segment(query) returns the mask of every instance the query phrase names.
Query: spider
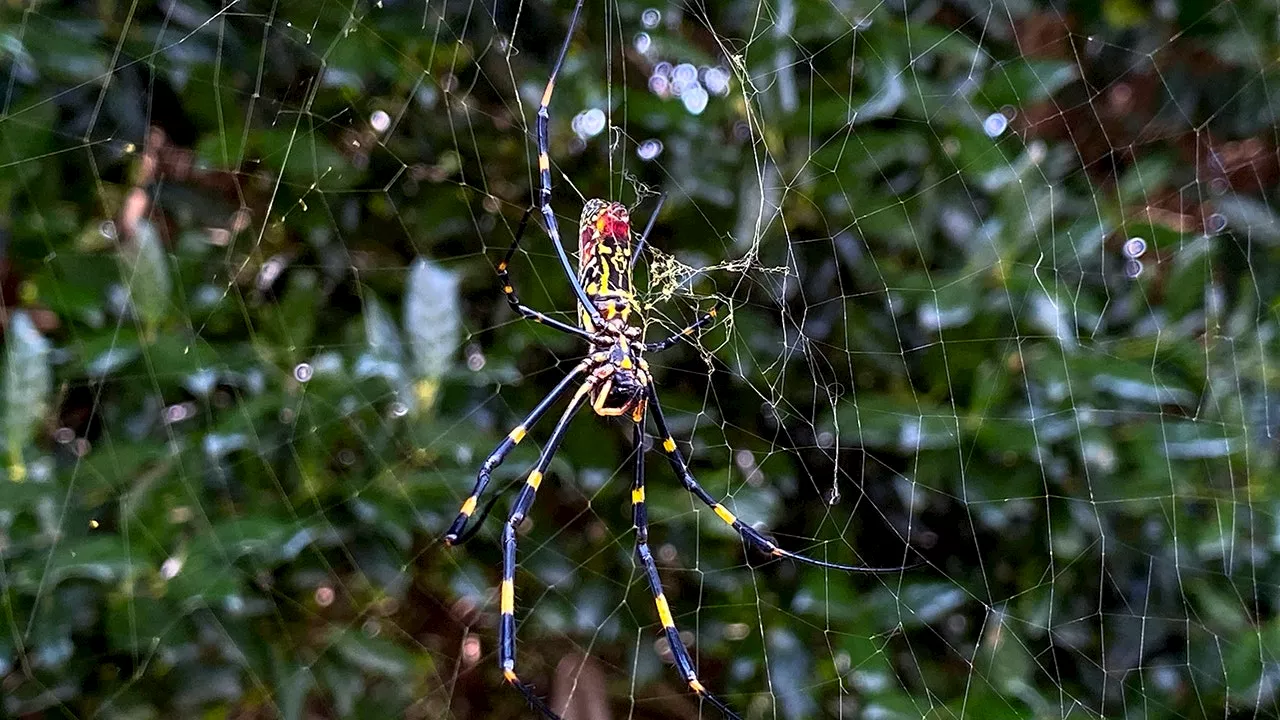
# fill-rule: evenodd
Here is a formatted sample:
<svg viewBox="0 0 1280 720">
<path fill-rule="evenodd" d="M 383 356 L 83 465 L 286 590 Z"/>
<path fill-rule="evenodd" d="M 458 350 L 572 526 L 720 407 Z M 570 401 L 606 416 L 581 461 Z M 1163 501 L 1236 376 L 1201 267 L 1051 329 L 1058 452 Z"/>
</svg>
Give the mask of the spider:
<svg viewBox="0 0 1280 720">
<path fill-rule="evenodd" d="M 472 490 L 443 539 L 446 545 L 459 545 L 475 534 L 497 497 L 490 501 L 471 528 L 467 527 L 495 470 L 529 430 L 570 387 L 577 386 L 512 506 L 501 535 L 503 563 L 500 591 L 499 662 L 505 681 L 520 691 L 532 708 L 551 720 L 561 720 L 516 673 L 515 588 L 517 528 L 530 510 L 544 473 L 562 441 L 571 418 L 587 403 L 600 416 L 624 416 L 631 421 L 635 451 L 634 478 L 631 491 L 637 555 L 652 592 L 658 616 L 680 675 L 694 693 L 718 709 L 725 717 L 740 720 L 738 715 L 699 681 L 691 655 L 680 637 L 649 546 L 644 464 L 644 421 L 651 415 L 661 440 L 661 450 L 686 489 L 738 533 L 746 543 L 770 556 L 846 572 L 900 572 L 908 567 L 872 568 L 827 562 L 785 550 L 733 514 L 698 484 L 668 427 L 644 353 L 662 351 L 714 321 L 715 308 L 678 333 L 657 342 L 644 343 L 641 309 L 633 294 L 633 270 L 662 204 L 661 199 L 642 235 L 633 245 L 628 209 L 620 203 L 597 199 L 587 200 L 580 216 L 578 270 L 574 271 L 562 245 L 556 217 L 552 209 L 549 146 L 549 103 L 585 0 L 576 1 L 568 31 L 545 88 L 537 114 L 536 135 L 540 181 L 538 203 L 548 235 L 578 300 L 578 327 L 561 322 L 520 302 L 507 268 L 522 239 L 533 207 L 524 213 L 512 245 L 496 268 L 508 303 L 519 315 L 586 340 L 591 351 L 548 393 L 483 462 Z"/>
</svg>

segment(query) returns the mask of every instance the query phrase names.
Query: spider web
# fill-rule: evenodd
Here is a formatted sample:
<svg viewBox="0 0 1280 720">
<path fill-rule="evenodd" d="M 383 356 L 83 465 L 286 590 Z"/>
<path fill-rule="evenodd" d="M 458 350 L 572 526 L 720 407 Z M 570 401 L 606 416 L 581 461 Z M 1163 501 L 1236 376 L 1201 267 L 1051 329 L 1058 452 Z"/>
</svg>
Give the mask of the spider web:
<svg viewBox="0 0 1280 720">
<path fill-rule="evenodd" d="M 718 302 L 721 322 L 649 361 L 677 442 L 708 492 L 787 549 L 828 561 L 907 570 L 853 575 L 761 557 L 681 487 L 655 446 L 646 452 L 650 538 L 675 618 L 705 686 L 746 718 L 1273 717 L 1280 715 L 1280 544 L 1272 388 L 1276 337 L 1277 18 L 1262 2 L 891 3 L 775 0 L 724 4 L 587 3 L 551 104 L 553 203 L 571 253 L 582 202 L 600 196 L 628 203 L 638 230 L 666 195 L 637 278 L 650 340 L 678 331 Z M 6 480 L 0 498 L 0 669 L 4 713 L 17 717 L 534 717 L 502 680 L 496 661 L 501 517 L 552 428 L 557 405 L 494 476 L 499 503 L 475 539 L 451 550 L 440 542 L 486 455 L 584 354 L 580 341 L 515 317 L 493 273 L 537 187 L 533 118 L 568 23 L 567 2 L 133 2 L 12 4 L 0 10 L 0 237 L 4 242 Z M 717 717 L 678 677 L 635 554 L 629 492 L 634 454 L 626 427 L 585 413 L 575 420 L 519 533 L 517 670 L 569 719 Z M 531 224 L 511 274 L 524 302 L 572 324 L 572 297 L 543 229 Z"/>
</svg>

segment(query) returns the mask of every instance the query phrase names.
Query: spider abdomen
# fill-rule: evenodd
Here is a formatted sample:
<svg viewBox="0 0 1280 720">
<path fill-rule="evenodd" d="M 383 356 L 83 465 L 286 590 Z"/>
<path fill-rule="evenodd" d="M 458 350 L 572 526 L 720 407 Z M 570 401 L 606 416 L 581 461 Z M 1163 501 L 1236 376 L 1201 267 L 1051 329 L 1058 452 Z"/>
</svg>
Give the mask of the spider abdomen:
<svg viewBox="0 0 1280 720">
<path fill-rule="evenodd" d="M 580 220 L 579 237 L 579 260 L 578 279 L 604 321 L 619 319 L 625 324 L 633 322 L 631 315 L 634 302 L 632 291 L 632 244 L 628 210 L 621 203 L 592 199 L 585 203 Z M 585 308 L 580 308 L 580 323 L 587 331 L 596 331 L 593 320 Z"/>
</svg>

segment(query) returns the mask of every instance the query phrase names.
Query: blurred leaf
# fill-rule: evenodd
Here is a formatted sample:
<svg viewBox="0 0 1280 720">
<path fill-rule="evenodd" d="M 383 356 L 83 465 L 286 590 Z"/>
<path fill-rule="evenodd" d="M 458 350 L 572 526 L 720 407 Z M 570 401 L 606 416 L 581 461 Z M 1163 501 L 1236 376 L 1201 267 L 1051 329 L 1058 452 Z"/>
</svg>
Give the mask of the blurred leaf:
<svg viewBox="0 0 1280 720">
<path fill-rule="evenodd" d="M 93 537 L 68 539 L 53 549 L 44 566 L 25 566 L 19 569 L 13 580 L 15 586 L 27 591 L 32 591 L 39 587 L 54 587 L 67 580 L 80 579 L 111 585 L 130 582 L 149 567 L 149 556 L 135 547 L 127 545 L 121 538 L 111 535 L 98 535 Z"/>
<path fill-rule="evenodd" d="M 770 671 L 776 682 L 775 689 L 782 716 L 786 718 L 809 718 L 815 715 L 817 707 L 808 693 L 802 691 L 812 683 L 812 671 L 809 649 L 804 647 L 798 637 L 783 627 L 769 628 L 767 636 L 768 651 L 770 659 Z"/>
<path fill-rule="evenodd" d="M 1232 692 L 1229 699 L 1234 707 L 1243 709 L 1268 707 L 1275 702 L 1277 695 L 1277 685 L 1280 681 L 1280 666 L 1277 666 L 1275 648 L 1280 647 L 1280 621 L 1273 620 L 1244 635 L 1241 642 L 1230 650 L 1222 669 L 1228 676 L 1229 687 L 1238 689 Z"/>
<path fill-rule="evenodd" d="M 438 266 L 427 258 L 419 257 L 411 266 L 406 286 L 404 304 L 404 326 L 412 362 L 411 376 L 415 384 L 418 409 L 429 409 L 435 402 L 440 381 L 449 368 L 459 343 L 461 311 L 458 295 L 459 280 L 456 275 Z"/>
<path fill-rule="evenodd" d="M 1148 16 L 1147 10 L 1134 0 L 1103 0 L 1102 4 L 1104 16 L 1111 25 L 1122 28 L 1131 27 L 1143 22 Z"/>
<path fill-rule="evenodd" d="M 275 695 L 281 720 L 303 720 L 308 694 L 315 684 L 314 676 L 310 669 L 299 663 L 290 663 L 277 656 L 273 669 L 275 676 Z"/>
<path fill-rule="evenodd" d="M 959 442 L 956 415 L 948 409 L 922 401 L 918 402 L 865 393 L 856 397 L 856 402 L 843 404 L 836 410 L 842 435 L 849 442 L 873 449 L 889 449 L 909 453 L 953 447 Z"/>
<path fill-rule="evenodd" d="M 290 350 L 290 361 L 295 364 L 307 358 L 316 328 L 315 308 L 323 303 L 324 299 L 321 294 L 319 275 L 312 269 L 300 269 L 289 274 L 285 293 L 278 308 L 277 320 L 282 344 Z"/>
<path fill-rule="evenodd" d="M 991 69 L 979 93 L 988 108 L 998 110 L 1007 105 L 1017 108 L 1025 108 L 1051 97 L 1077 77 L 1076 65 L 1057 60 L 1019 58 L 997 65 Z"/>
<path fill-rule="evenodd" d="M 338 655 L 365 672 L 388 677 L 399 680 L 406 680 L 419 673 L 423 669 L 414 657 L 395 644 L 383 638 L 371 637 L 358 630 L 334 630 L 329 639 Z"/>
<path fill-rule="evenodd" d="M 48 414 L 50 395 L 52 388 L 52 374 L 49 362 L 50 344 L 36 328 L 27 311 L 15 311 L 11 316 L 6 338 L 6 350 L 4 384 L 5 390 L 5 428 L 6 446 L 9 457 L 9 480 L 20 481 L 25 479 L 27 472 L 24 449 Z"/>
<path fill-rule="evenodd" d="M 867 73 L 874 94 L 853 109 L 849 122 L 857 124 L 864 124 L 880 118 L 892 115 L 906 98 L 907 92 L 902 76 L 904 72 L 902 67 L 883 58 L 873 63 Z"/>
<path fill-rule="evenodd" d="M 1226 217 L 1229 229 L 1250 239 L 1272 246 L 1280 245 L 1280 220 L 1273 209 L 1267 203 L 1243 194 L 1228 194 L 1215 200 L 1216 210 Z"/>
<path fill-rule="evenodd" d="M 296 522 L 273 517 L 249 515 L 220 524 L 208 540 L 212 542 L 212 549 L 225 557 L 236 559 L 246 556 L 259 556 L 265 564 L 294 560 L 305 549 L 313 543 L 332 537 L 332 531 L 303 525 Z"/>
<path fill-rule="evenodd" d="M 138 218 L 130 238 L 120 243 L 121 278 L 128 291 L 131 304 L 147 335 L 153 335 L 170 314 L 173 284 L 164 247 L 155 227 L 146 219 Z"/>
<path fill-rule="evenodd" d="M 349 187 L 358 180 L 358 175 L 345 156 L 336 149 L 326 137 L 299 124 L 279 129 L 267 130 L 260 129 L 251 134 L 256 159 L 274 172 L 306 188 L 314 186 L 317 190 L 336 190 Z M 213 150 L 206 150 L 207 154 L 213 155 Z M 303 117 L 299 113 L 297 121 Z"/>
<path fill-rule="evenodd" d="M 50 150 L 57 110 L 56 103 L 36 103 L 28 107 L 7 107 L 4 118 L 0 123 L 0 191 L 11 180 L 34 177 L 38 172 L 41 166 L 37 159 Z M 16 73 L 20 73 L 23 66 L 32 62 L 18 39 L 4 31 L 0 31 L 0 62 L 4 61 L 6 55 L 11 53 L 12 60 L 5 64 Z M 7 210 L 8 204 L 4 194 L 0 194 L 0 210 Z"/>
<path fill-rule="evenodd" d="M 1008 618 L 1004 613 L 994 612 L 984 625 L 981 645 L 978 649 L 979 656 L 975 658 L 975 665 L 981 668 L 984 675 L 997 681 L 1000 685 L 998 692 L 1015 696 L 1024 694 L 1033 685 L 1035 666 L 1033 659 L 1019 640 L 1017 630 L 1006 626 Z"/>
<path fill-rule="evenodd" d="M 1144 157 L 1127 170 L 1121 180 L 1118 189 L 1119 201 L 1124 204 L 1148 204 L 1158 192 L 1168 184 L 1175 169 L 1175 160 L 1162 156 L 1154 155 L 1148 157 Z"/>
<path fill-rule="evenodd" d="M 912 625 L 925 625 L 937 622 L 963 607 L 969 600 L 964 590 L 949 583 L 929 582 L 913 582 L 906 587 L 902 603 L 907 611 L 904 620 Z"/>
<path fill-rule="evenodd" d="M 1274 588 L 1280 587 L 1276 366 L 1280 277 L 1275 182 L 1276 11 L 1254 0 L 1141 3 L 823 2 L 661 4 L 584 5 L 549 108 L 554 210 L 570 247 L 582 197 L 613 197 L 643 217 L 656 192 L 669 196 L 650 242 L 680 268 L 642 270 L 637 289 L 653 336 L 682 327 L 710 293 L 727 301 L 730 321 L 647 361 L 693 474 L 737 516 L 796 551 L 879 567 L 925 559 L 907 572 L 854 576 L 762 558 L 679 484 L 660 455 L 649 454 L 651 540 L 667 594 L 706 685 L 743 717 L 1182 717 L 1275 715 Z M 514 319 L 492 281 L 490 251 L 509 242 L 511 216 L 537 195 L 536 112 L 573 3 L 497 4 L 480 14 L 465 3 L 318 4 L 177 2 L 0 4 L 0 287 L 6 307 L 6 447 L 27 473 L 0 496 L 0 608 L 16 630 L 0 638 L 1 716 L 517 719 L 529 710 L 492 664 L 502 517 L 564 405 L 559 402 L 493 474 L 497 510 L 471 545 L 446 551 L 439 541 L 491 451 L 586 350 L 578 339 Z M 587 652 L 605 669 L 600 717 L 696 717 L 699 707 L 653 639 L 652 594 L 633 557 L 628 426 L 584 412 L 563 440 L 519 537 L 520 673 L 553 696 L 588 697 L 572 653 Z M 571 322 L 573 301 L 544 231 L 536 229 L 514 269 L 529 302 Z M 17 357 L 37 357 L 38 383 L 14 382 Z M 1126 269 L 1128 238 L 1146 242 L 1138 276 Z"/>
<path fill-rule="evenodd" d="M 409 384 L 409 379 L 404 366 L 405 356 L 398 327 L 377 297 L 370 293 L 366 293 L 363 316 L 366 345 L 366 350 L 359 356 L 354 369 L 357 378 L 381 378 L 399 394 L 400 402 L 409 403 L 413 397 Z"/>
</svg>

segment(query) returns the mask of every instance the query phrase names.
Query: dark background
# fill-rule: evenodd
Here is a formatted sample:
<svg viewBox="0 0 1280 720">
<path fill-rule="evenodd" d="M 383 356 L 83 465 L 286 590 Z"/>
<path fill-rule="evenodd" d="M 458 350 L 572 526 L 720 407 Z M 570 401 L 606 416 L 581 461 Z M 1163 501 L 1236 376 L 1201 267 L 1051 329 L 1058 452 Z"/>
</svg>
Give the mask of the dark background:
<svg viewBox="0 0 1280 720">
<path fill-rule="evenodd" d="M 786 547 L 831 560 L 889 567 L 923 561 L 911 571 L 854 576 L 760 558 L 682 490 L 657 452 L 648 456 L 653 540 L 669 599 L 706 684 L 746 718 L 1276 717 L 1280 706 L 1280 482 L 1277 478 L 1277 130 L 1280 44 L 1274 4 L 1259 2 L 883 2 L 796 0 L 681 4 L 589 1 L 552 103 L 554 203 L 571 250 L 583 197 L 618 198 L 646 223 L 659 193 L 669 194 L 638 275 L 653 338 L 677 329 L 718 298 L 724 322 L 651 361 L 675 433 L 705 487 Z M 532 718 L 496 668 L 499 514 L 464 548 L 439 543 L 485 455 L 583 353 L 579 341 L 513 317 L 493 271 L 534 188 L 532 118 L 572 8 L 569 2 L 99 2 L 11 2 L 0 7 L 0 217 L 5 457 L 0 510 L 0 715 L 25 718 Z M 576 420 L 520 533 L 519 672 L 574 718 L 696 718 L 700 708 L 675 672 L 632 553 L 629 432 L 590 415 Z M 572 299 L 544 233 L 534 226 L 512 270 L 523 299 L 572 322 Z M 497 473 L 496 487 L 520 481 L 550 429 L 552 414 Z M 672 89 L 686 62 L 709 91 L 703 111 L 691 86 Z"/>
</svg>

